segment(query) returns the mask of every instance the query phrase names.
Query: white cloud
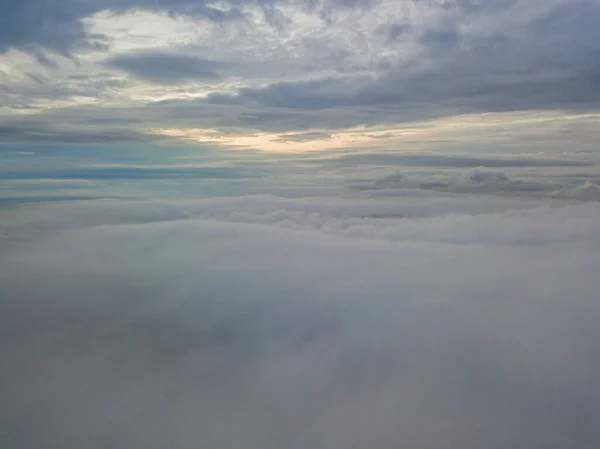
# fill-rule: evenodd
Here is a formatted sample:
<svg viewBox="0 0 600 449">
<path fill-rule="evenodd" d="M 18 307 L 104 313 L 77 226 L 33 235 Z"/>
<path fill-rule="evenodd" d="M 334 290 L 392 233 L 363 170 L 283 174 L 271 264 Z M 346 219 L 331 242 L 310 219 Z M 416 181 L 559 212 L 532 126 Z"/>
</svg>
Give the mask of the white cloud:
<svg viewBox="0 0 600 449">
<path fill-rule="evenodd" d="M 597 396 L 600 363 L 597 356 L 600 281 L 596 273 L 600 260 L 600 206 L 596 203 L 532 204 L 518 199 L 465 197 L 446 194 L 379 201 L 333 198 L 291 200 L 269 196 L 188 201 L 99 201 L 27 206 L 1 217 L 7 245 L 0 255 L 1 400 L 7 431 L 0 436 L 7 446 L 117 448 L 320 448 L 408 447 L 421 449 L 483 447 L 491 449 L 554 446 L 593 449 L 600 439 L 596 423 L 599 412 Z"/>
</svg>

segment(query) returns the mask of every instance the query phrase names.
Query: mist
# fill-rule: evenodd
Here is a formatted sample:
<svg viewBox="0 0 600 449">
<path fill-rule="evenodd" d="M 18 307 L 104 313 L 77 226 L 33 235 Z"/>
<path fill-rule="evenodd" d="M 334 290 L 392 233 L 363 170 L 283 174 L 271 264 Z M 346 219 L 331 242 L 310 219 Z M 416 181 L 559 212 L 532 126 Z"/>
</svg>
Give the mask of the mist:
<svg viewBox="0 0 600 449">
<path fill-rule="evenodd" d="M 515 200 L 488 201 L 487 210 L 460 210 L 461 196 L 422 199 L 418 210 L 408 202 L 321 198 L 287 199 L 270 196 L 187 201 L 87 201 L 23 206 L 8 219 L 0 267 L 2 349 L 1 356 L 3 442 L 7 447 L 238 448 L 392 448 L 535 447 L 593 448 L 600 442 L 598 381 L 600 374 L 598 317 L 600 209 L 593 202 L 530 206 Z M 384 206 L 396 216 L 380 217 Z"/>
</svg>

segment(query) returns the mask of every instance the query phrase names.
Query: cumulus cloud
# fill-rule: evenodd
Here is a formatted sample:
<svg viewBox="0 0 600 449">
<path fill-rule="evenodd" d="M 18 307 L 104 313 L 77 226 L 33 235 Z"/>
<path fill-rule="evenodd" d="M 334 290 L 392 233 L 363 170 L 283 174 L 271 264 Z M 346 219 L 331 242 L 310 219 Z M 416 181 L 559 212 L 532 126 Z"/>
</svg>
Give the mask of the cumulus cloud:
<svg viewBox="0 0 600 449">
<path fill-rule="evenodd" d="M 2 445 L 52 448 L 75 447 L 155 448 L 172 447 L 295 448 L 438 447 L 534 447 L 595 448 L 600 440 L 596 422 L 600 412 L 596 395 L 600 370 L 597 354 L 599 308 L 597 302 L 600 209 L 596 203 L 529 204 L 525 201 L 500 199 L 464 201 L 462 196 L 441 196 L 408 200 L 285 199 L 271 196 L 180 201 L 103 201 L 33 205 L 3 213 L 4 249 L 0 254 L 1 382 L 2 419 L 8 429 L 0 435 Z"/>
<path fill-rule="evenodd" d="M 483 183 L 487 182 L 496 183 L 504 183 L 509 181 L 509 178 L 503 172 L 488 170 L 482 167 L 482 168 L 471 170 L 468 174 L 468 179 L 473 182 L 478 183 Z"/>
<path fill-rule="evenodd" d="M 375 181 L 375 186 L 385 188 L 391 187 L 400 186 L 402 181 L 404 180 L 404 176 L 401 172 L 397 171 L 380 179 Z"/>
<path fill-rule="evenodd" d="M 356 182 L 352 185 L 352 189 L 374 197 L 379 197 L 404 195 L 404 190 L 413 195 L 415 189 L 458 194 L 485 194 L 509 196 L 539 198 L 548 197 L 594 201 L 599 199 L 597 183 L 590 181 L 579 181 L 575 175 L 576 182 L 561 174 L 550 175 L 544 172 L 537 173 L 523 172 L 518 173 L 519 179 L 511 178 L 504 171 L 493 170 L 483 167 L 465 171 L 459 171 L 445 170 L 433 172 L 410 172 L 403 174 L 397 171 L 374 181 L 364 181 Z M 582 174 L 584 178 L 593 178 L 592 174 Z"/>
<path fill-rule="evenodd" d="M 564 195 L 584 200 L 600 200 L 600 185 L 597 183 L 589 181 L 585 181 L 582 185 L 578 186 L 566 191 Z"/>
</svg>

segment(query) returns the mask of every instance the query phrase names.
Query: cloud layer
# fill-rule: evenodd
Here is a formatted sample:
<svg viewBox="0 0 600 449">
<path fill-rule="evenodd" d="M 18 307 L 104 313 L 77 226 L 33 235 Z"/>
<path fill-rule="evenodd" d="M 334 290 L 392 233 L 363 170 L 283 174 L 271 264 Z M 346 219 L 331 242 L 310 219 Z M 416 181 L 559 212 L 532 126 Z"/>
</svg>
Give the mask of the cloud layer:
<svg viewBox="0 0 600 449">
<path fill-rule="evenodd" d="M 0 448 L 89 449 L 398 449 L 597 449 L 600 445 L 600 303 L 600 160 L 597 155 L 600 138 L 600 4 L 598 0 L 210 0 L 0 0 L 0 429 Z"/>
<path fill-rule="evenodd" d="M 2 419 L 8 430 L 0 436 L 3 445 L 21 447 L 160 448 L 164 447 L 321 448 L 405 447 L 422 449 L 476 447 L 534 447 L 595 448 L 600 440 L 598 429 L 598 321 L 600 309 L 597 303 L 600 210 L 596 203 L 540 204 L 501 199 L 463 201 L 460 197 L 442 195 L 409 200 L 286 199 L 268 196 L 181 201 L 91 201 L 35 205 L 3 213 L 4 239 L 0 258 Z"/>
<path fill-rule="evenodd" d="M 191 135 L 200 140 L 215 136 L 247 136 L 256 133 L 304 133 L 323 143 L 319 135 L 366 126 L 393 129 L 406 124 L 458 116 L 485 121 L 485 114 L 529 113 L 529 118 L 548 113 L 579 116 L 565 128 L 550 130 L 558 136 L 588 127 L 598 129 L 598 22 L 600 18 L 600 5 L 597 0 L 532 2 L 528 0 L 458 1 L 315 1 L 271 0 L 210 2 L 125 0 L 89 2 L 70 0 L 54 6 L 42 1 L 1 3 L 0 76 L 7 88 L 0 91 L 2 121 L 19 119 L 27 129 L 70 124 L 57 139 L 68 142 L 84 131 L 94 131 L 98 141 L 145 139 Z M 125 130 L 99 123 L 85 129 L 99 114 L 127 122 Z M 35 141 L 36 132 L 4 133 L 3 141 Z M 507 129 L 522 141 L 525 136 L 516 124 L 505 124 Z M 588 146 L 587 139 L 570 134 L 568 141 Z M 9 121 L 8 128 L 22 128 Z M 426 125 L 422 131 L 432 133 Z"/>
</svg>

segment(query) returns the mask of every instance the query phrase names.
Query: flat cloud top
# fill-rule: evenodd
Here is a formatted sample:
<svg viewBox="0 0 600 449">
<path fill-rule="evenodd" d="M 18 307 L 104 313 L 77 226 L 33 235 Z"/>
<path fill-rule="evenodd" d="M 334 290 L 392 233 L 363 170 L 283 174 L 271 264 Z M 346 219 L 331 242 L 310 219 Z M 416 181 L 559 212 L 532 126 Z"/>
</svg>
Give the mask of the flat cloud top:
<svg viewBox="0 0 600 449">
<path fill-rule="evenodd" d="M 0 436 L 3 445 L 56 448 L 71 446 L 130 448 L 244 447 L 333 448 L 393 447 L 436 448 L 484 447 L 492 449 L 554 445 L 566 448 L 595 448 L 600 438 L 595 417 L 600 416 L 597 397 L 600 368 L 597 350 L 599 234 L 600 209 L 596 203 L 541 204 L 517 199 L 439 195 L 399 200 L 288 199 L 266 196 L 180 201 L 87 201 L 25 206 L 3 213 L 4 249 L 0 254 L 1 398 L 8 430 Z"/>
</svg>

